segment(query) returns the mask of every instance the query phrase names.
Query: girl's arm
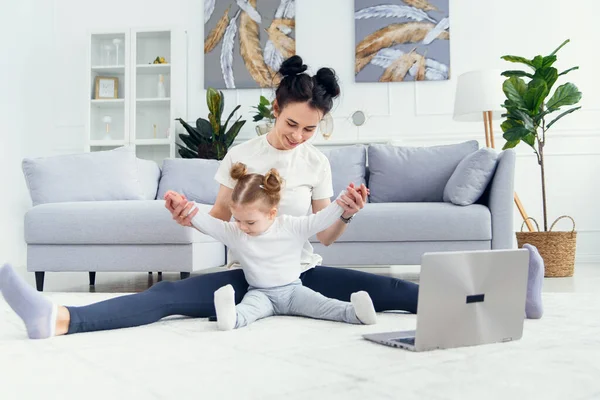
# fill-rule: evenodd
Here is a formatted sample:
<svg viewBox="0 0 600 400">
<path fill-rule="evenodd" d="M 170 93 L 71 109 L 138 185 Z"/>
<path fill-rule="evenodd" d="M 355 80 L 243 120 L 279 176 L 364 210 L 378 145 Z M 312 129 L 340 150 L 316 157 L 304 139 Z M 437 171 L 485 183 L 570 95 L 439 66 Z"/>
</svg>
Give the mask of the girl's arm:
<svg viewBox="0 0 600 400">
<path fill-rule="evenodd" d="M 310 216 L 296 217 L 286 216 L 285 219 L 286 224 L 292 232 L 300 237 L 307 239 L 319 232 L 329 227 L 337 221 L 344 211 L 344 209 L 340 206 L 336 200 L 325 208 L 316 213 L 309 215 Z M 340 195 L 338 199 L 342 196 Z"/>
<path fill-rule="evenodd" d="M 232 247 L 235 240 L 239 235 L 240 232 L 235 223 L 230 222 L 226 222 L 220 219 L 214 217 L 207 213 L 198 212 L 191 220 L 192 226 L 201 232 L 206 234 L 212 237 L 226 245 Z M 194 208 L 196 205 L 194 202 Z"/>
</svg>

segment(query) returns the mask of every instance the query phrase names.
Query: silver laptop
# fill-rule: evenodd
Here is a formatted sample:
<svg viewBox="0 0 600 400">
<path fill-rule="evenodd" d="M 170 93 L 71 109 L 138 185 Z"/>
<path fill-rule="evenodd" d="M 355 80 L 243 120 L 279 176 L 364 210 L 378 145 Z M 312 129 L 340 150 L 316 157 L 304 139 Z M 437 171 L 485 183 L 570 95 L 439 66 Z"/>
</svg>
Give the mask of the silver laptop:
<svg viewBox="0 0 600 400">
<path fill-rule="evenodd" d="M 417 313 L 416 331 L 392 332 L 362 335 L 367 339 L 385 345 L 416 351 L 423 351 L 452 348 L 518 340 L 522 337 L 527 287 L 529 253 L 527 249 L 514 250 L 487 250 L 425 253 L 422 258 Z"/>
</svg>

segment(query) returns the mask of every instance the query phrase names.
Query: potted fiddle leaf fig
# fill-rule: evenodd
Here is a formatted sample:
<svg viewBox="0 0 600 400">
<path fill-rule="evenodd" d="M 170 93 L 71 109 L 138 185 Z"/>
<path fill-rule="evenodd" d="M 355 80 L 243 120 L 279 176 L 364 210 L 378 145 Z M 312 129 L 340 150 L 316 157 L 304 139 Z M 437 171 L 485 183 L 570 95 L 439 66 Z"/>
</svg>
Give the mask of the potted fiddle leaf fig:
<svg viewBox="0 0 600 400">
<path fill-rule="evenodd" d="M 198 118 L 196 122 L 196 128 L 190 125 L 180 118 L 175 119 L 181 123 L 187 132 L 187 134 L 179 134 L 179 137 L 186 146 L 177 143 L 179 155 L 183 158 L 198 158 L 222 160 L 233 143 L 243 125 L 247 122 L 239 117 L 229 128 L 228 126 L 231 119 L 234 114 L 240 107 L 240 105 L 236 106 L 223 124 L 221 118 L 224 107 L 224 97 L 222 91 L 217 91 L 213 88 L 208 88 L 206 98 L 209 111 L 208 119 Z"/>
<path fill-rule="evenodd" d="M 531 59 L 519 56 L 507 55 L 500 57 L 506 61 L 525 65 L 527 70 L 507 70 L 501 74 L 507 78 L 503 84 L 503 90 L 506 97 L 503 107 L 506 109 L 501 126 L 505 142 L 503 149 L 513 148 L 522 142 L 531 147 L 536 156 L 541 176 L 543 223 L 543 231 L 533 232 L 516 232 L 520 248 L 524 242 L 536 245 L 545 260 L 546 268 L 546 276 L 571 276 L 573 272 L 576 233 L 574 220 L 570 216 L 562 216 L 555 221 L 548 230 L 546 199 L 546 183 L 544 150 L 550 129 L 564 117 L 580 109 L 582 106 L 574 106 L 582 99 L 582 94 L 574 83 L 569 82 L 561 84 L 553 90 L 554 86 L 561 77 L 580 67 L 576 66 L 560 71 L 553 66 L 557 60 L 557 52 L 571 40 L 566 40 L 548 56 L 537 55 Z M 552 232 L 553 225 L 563 217 L 570 218 L 573 222 L 573 230 L 569 232 Z"/>
<path fill-rule="evenodd" d="M 256 122 L 260 121 L 264 119 L 265 123 L 257 125 L 255 128 L 258 135 L 262 135 L 268 133 L 272 129 L 275 118 L 273 114 L 273 102 L 271 102 L 265 97 L 261 95 L 260 100 L 258 106 L 253 106 L 257 111 L 253 118 L 253 121 Z"/>
</svg>

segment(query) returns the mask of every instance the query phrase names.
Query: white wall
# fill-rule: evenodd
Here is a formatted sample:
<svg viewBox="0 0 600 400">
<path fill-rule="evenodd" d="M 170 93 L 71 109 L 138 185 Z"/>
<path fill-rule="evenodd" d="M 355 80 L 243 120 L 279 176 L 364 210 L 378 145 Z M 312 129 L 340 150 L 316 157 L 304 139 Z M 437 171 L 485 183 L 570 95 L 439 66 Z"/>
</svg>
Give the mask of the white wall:
<svg viewBox="0 0 600 400">
<path fill-rule="evenodd" d="M 323 65 L 336 69 L 342 84 L 342 96 L 334 111 L 336 130 L 329 143 L 361 142 L 398 140 L 408 145 L 448 143 L 483 138 L 482 123 L 459 123 L 452 120 L 453 101 L 456 79 L 462 72 L 482 68 L 510 68 L 499 56 L 509 53 L 526 56 L 550 52 L 567 37 L 573 41 L 559 52 L 558 68 L 580 65 L 581 70 L 570 73 L 568 79 L 576 83 L 584 94 L 581 104 L 584 108 L 561 121 L 551 133 L 546 150 L 549 216 L 550 221 L 562 214 L 571 215 L 577 221 L 579 261 L 600 260 L 600 252 L 595 245 L 600 240 L 600 215 L 595 205 L 599 195 L 595 180 L 600 167 L 600 92 L 595 57 L 600 28 L 594 21 L 600 10 L 600 3 L 593 0 L 573 0 L 566 4 L 559 0 L 532 1 L 512 0 L 501 1 L 451 0 L 451 80 L 444 82 L 354 84 L 354 2 L 350 0 L 297 0 L 297 51 L 314 71 Z M 85 105 L 81 100 L 86 90 L 85 32 L 89 29 L 174 25 L 188 31 L 188 97 L 187 120 L 207 114 L 203 84 L 203 2 L 199 0 L 162 0 L 98 1 L 54 0 L 54 10 L 42 0 L 28 0 L 42 8 L 34 12 L 39 24 L 31 23 L 36 38 L 21 44 L 43 50 L 39 43 L 53 40 L 51 64 L 37 64 L 38 75 L 54 77 L 59 90 L 53 92 L 35 91 L 41 100 L 23 112 L 27 121 L 47 109 L 47 104 L 53 104 L 50 119 L 37 122 L 48 129 L 27 129 L 23 121 L 17 122 L 15 128 L 27 141 L 20 154 L 33 156 L 74 152 L 83 148 Z M 518 147 L 517 191 L 529 214 L 541 221 L 539 171 L 533 154 L 523 147 Z M 242 114 L 249 119 L 241 138 L 254 137 L 249 107 L 256 103 L 259 93 L 270 93 L 256 89 L 226 91 L 226 110 L 242 103 Z M 349 117 L 354 110 L 362 110 L 368 114 L 367 123 L 359 128 L 350 124 Z M 20 194 L 18 216 L 9 222 L 10 233 L 18 232 L 23 203 Z M 503 143 L 497 121 L 495 128 L 497 144 Z M 18 172 L 12 178 L 17 186 L 22 184 Z M 12 156 L 11 166 L 18 164 L 18 157 Z M 567 229 L 568 224 L 562 221 L 558 227 Z M 6 200 L 0 198 L 0 205 L 3 210 Z M 515 223 L 521 221 L 515 211 Z M 36 83 L 45 82 L 37 76 Z"/>
</svg>

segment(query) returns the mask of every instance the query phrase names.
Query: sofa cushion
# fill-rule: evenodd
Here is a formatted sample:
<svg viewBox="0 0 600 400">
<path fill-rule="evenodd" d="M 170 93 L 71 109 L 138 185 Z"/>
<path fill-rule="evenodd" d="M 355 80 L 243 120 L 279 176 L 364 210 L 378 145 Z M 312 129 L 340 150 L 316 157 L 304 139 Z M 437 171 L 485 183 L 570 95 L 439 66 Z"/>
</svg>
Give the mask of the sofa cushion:
<svg viewBox="0 0 600 400">
<path fill-rule="evenodd" d="M 478 142 L 474 140 L 456 144 L 425 147 L 412 147 L 377 144 L 370 145 L 368 151 L 368 163 L 370 172 L 368 185 L 371 192 L 370 201 L 375 203 L 390 202 L 442 202 L 444 189 L 450 177 L 461 160 L 467 155 L 478 149 Z"/>
<path fill-rule="evenodd" d="M 332 200 L 352 182 L 358 187 L 362 184 L 366 184 L 366 147 L 363 145 L 355 145 L 332 149 L 327 149 L 322 151 L 326 156 L 330 163 L 332 175 L 334 194 Z"/>
<path fill-rule="evenodd" d="M 117 201 L 83 202 L 45 204 L 34 207 L 25 214 L 25 241 L 29 244 L 118 244 L 122 245 L 133 244 L 186 244 L 198 242 L 214 242 L 214 239 L 199 232 L 195 229 L 178 225 L 172 218 L 170 213 L 165 207 L 165 202 L 161 200 L 147 201 Z M 199 205 L 200 212 L 208 212 L 212 206 L 204 205 Z"/>
<path fill-rule="evenodd" d="M 495 170 L 498 158 L 498 152 L 490 148 L 484 147 L 466 156 L 458 165 L 446 185 L 443 194 L 443 200 L 457 205 L 466 206 L 474 203 L 481 197 L 491 180 Z"/>
<path fill-rule="evenodd" d="M 135 153 L 131 148 L 120 148 L 115 150 L 55 156 L 31 159 L 26 157 L 22 163 L 22 168 L 32 201 L 34 206 L 46 203 L 83 201 L 122 200 L 143 200 L 143 194 L 138 175 Z"/>
<path fill-rule="evenodd" d="M 492 236 L 491 227 L 491 215 L 489 209 L 482 205 L 472 205 L 463 207 L 442 202 L 440 203 L 404 203 L 366 204 L 349 225 L 344 233 L 336 242 L 389 242 L 434 241 L 480 241 L 491 240 Z M 315 241 L 315 236 L 311 240 Z"/>
<path fill-rule="evenodd" d="M 214 178 L 220 163 L 219 161 L 206 159 L 190 159 L 170 158 L 163 161 L 162 171 L 158 191 L 157 199 L 162 200 L 165 194 L 169 189 L 185 195 L 188 200 L 204 204 L 214 204 L 220 185 Z"/>
<path fill-rule="evenodd" d="M 146 200 L 155 200 L 156 198 L 161 172 L 156 162 L 151 160 L 139 159 L 138 157 L 137 161 L 139 181 L 140 181 L 143 197 Z"/>
</svg>

